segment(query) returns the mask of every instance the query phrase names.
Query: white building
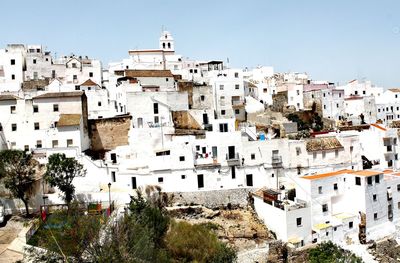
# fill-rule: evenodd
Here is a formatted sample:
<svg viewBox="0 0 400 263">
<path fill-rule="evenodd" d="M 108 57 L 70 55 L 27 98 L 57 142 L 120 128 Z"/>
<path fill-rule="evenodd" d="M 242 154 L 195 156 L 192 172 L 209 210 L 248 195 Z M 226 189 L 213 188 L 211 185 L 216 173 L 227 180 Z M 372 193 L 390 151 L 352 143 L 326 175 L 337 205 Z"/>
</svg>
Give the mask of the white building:
<svg viewBox="0 0 400 263">
<path fill-rule="evenodd" d="M 275 232 L 278 238 L 290 243 L 297 247 L 314 242 L 331 241 L 338 244 L 349 242 L 362 243 L 372 240 L 377 240 L 394 233 L 400 219 L 400 178 L 398 174 L 390 171 L 385 172 L 366 170 L 357 171 L 349 170 L 341 170 L 333 172 L 306 176 L 296 179 L 296 196 L 293 202 L 284 193 L 263 189 L 254 193 L 254 204 L 257 213 L 267 226 Z"/>
<path fill-rule="evenodd" d="M 61 148 L 74 147 L 79 152 L 89 148 L 89 142 L 87 122 L 87 99 L 83 92 L 62 92 L 58 93 L 47 93 L 33 97 L 20 98 L 12 95 L 1 95 L 0 106 L 1 115 L 0 118 L 1 129 L 3 134 L 3 142 L 6 141 L 6 148 L 17 149 L 31 150 L 35 151 L 41 148 Z"/>
</svg>

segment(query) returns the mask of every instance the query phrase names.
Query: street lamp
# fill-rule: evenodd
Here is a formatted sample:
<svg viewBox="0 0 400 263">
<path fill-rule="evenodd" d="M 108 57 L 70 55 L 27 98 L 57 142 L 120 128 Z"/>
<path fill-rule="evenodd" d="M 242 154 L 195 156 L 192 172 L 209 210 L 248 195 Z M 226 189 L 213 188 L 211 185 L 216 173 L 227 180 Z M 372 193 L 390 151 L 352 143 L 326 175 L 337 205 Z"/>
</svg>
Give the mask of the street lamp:
<svg viewBox="0 0 400 263">
<path fill-rule="evenodd" d="M 110 190 L 111 186 L 111 183 L 108 183 L 109 195 L 109 208 L 110 214 L 110 216 L 112 211 L 111 210 L 111 194 Z"/>
</svg>

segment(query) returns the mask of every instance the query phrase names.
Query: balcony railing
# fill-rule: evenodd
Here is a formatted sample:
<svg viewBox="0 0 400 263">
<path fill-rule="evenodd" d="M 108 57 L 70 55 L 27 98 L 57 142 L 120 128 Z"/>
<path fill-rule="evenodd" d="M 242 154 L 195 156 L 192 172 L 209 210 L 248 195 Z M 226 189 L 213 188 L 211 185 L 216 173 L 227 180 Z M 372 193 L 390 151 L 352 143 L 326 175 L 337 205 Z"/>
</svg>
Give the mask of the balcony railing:
<svg viewBox="0 0 400 263">
<path fill-rule="evenodd" d="M 282 163 L 282 157 L 279 155 L 274 155 L 272 156 L 272 160 L 271 160 L 273 165 L 280 164 Z"/>
<path fill-rule="evenodd" d="M 236 153 L 233 155 L 226 154 L 226 159 L 228 163 L 228 165 L 234 166 L 236 165 L 240 165 L 240 160 L 239 153 Z"/>
</svg>

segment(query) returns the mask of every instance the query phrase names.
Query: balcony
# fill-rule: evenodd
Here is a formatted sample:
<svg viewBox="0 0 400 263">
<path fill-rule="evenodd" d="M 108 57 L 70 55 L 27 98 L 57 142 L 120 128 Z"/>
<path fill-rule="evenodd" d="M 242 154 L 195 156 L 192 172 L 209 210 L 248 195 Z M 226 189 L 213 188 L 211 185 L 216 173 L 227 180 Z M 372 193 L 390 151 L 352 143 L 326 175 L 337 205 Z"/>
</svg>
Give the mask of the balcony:
<svg viewBox="0 0 400 263">
<path fill-rule="evenodd" d="M 194 164 L 196 168 L 201 168 L 214 167 L 218 167 L 222 165 L 218 162 L 218 161 L 217 157 L 213 157 L 209 155 L 203 154 L 197 154 L 195 157 L 195 159 Z"/>
<path fill-rule="evenodd" d="M 239 153 L 235 153 L 234 155 L 226 154 L 226 159 L 229 166 L 240 166 L 240 162 Z"/>
<path fill-rule="evenodd" d="M 385 160 L 386 161 L 395 160 L 395 154 L 393 153 L 386 153 L 384 154 Z"/>
<path fill-rule="evenodd" d="M 274 165 L 281 165 L 282 163 L 282 157 L 279 155 L 273 155 L 271 161 L 273 166 Z"/>
</svg>

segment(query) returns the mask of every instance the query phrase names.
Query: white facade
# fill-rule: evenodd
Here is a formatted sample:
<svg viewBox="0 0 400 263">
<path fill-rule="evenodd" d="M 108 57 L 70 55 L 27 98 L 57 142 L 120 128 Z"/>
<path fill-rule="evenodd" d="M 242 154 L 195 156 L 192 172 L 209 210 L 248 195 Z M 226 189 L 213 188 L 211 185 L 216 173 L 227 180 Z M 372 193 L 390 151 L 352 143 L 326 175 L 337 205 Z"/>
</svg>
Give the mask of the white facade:
<svg viewBox="0 0 400 263">
<path fill-rule="evenodd" d="M 76 147 L 80 152 L 89 148 L 89 142 L 87 126 L 87 118 L 86 97 L 80 92 L 72 93 L 49 93 L 33 97 L 29 97 L 21 98 L 9 95 L 1 95 L 0 110 L 3 114 L 1 114 L 0 119 L 4 140 L 6 141 L 7 148 L 34 151 L 39 148 L 59 148 Z M 59 120 L 66 120 L 61 122 Z"/>
</svg>

